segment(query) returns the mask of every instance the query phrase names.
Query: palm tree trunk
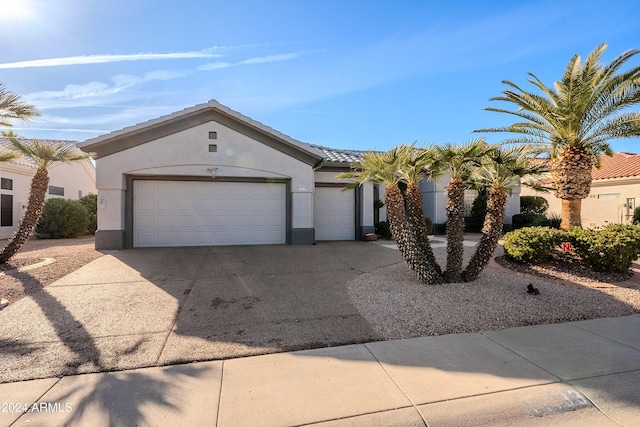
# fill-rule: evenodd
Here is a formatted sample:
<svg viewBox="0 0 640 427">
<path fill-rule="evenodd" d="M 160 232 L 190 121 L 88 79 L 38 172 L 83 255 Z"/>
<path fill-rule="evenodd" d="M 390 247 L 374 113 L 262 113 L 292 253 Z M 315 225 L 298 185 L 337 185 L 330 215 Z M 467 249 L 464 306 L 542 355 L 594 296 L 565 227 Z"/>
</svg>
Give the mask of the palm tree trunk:
<svg viewBox="0 0 640 427">
<path fill-rule="evenodd" d="M 433 253 L 428 236 L 428 230 L 426 226 L 422 204 L 422 194 L 418 184 L 416 183 L 409 183 L 406 188 L 405 195 L 409 220 L 415 231 L 418 244 L 426 257 L 428 262 L 432 265 L 434 270 L 439 274 L 442 273 Z"/>
<path fill-rule="evenodd" d="M 552 177 L 556 191 L 556 197 L 562 200 L 562 216 L 561 229 L 567 229 L 573 227 L 581 227 L 581 200 L 588 197 L 591 189 L 593 160 L 591 154 L 583 147 L 572 147 L 566 149 L 562 152 L 556 158 L 552 160 Z"/>
<path fill-rule="evenodd" d="M 462 281 L 467 282 L 475 280 L 488 263 L 498 243 L 502 230 L 506 204 L 507 195 L 505 190 L 501 188 L 490 188 L 487 200 L 487 210 L 482 231 L 482 236 L 474 253 L 467 267 L 462 274 Z"/>
<path fill-rule="evenodd" d="M 5 264 L 18 252 L 29 238 L 36 226 L 41 216 L 45 201 L 45 196 L 48 188 L 49 178 L 47 169 L 39 168 L 31 181 L 30 191 L 26 210 L 23 218 L 19 225 L 18 229 L 10 239 L 5 247 L 0 254 L 0 264 Z"/>
<path fill-rule="evenodd" d="M 405 207 L 405 199 L 398 185 L 396 184 L 391 184 L 386 186 L 385 204 L 387 205 L 387 214 L 391 232 L 401 254 L 409 266 L 416 274 L 421 281 L 427 284 L 432 284 L 441 283 L 441 279 L 428 260 L 420 246 L 417 243 L 415 231 L 407 218 Z"/>
<path fill-rule="evenodd" d="M 560 225 L 561 229 L 565 230 L 574 227 L 581 227 L 581 205 L 582 199 L 563 199 L 561 203 L 562 220 Z"/>
<path fill-rule="evenodd" d="M 459 178 L 452 178 L 447 187 L 447 203 L 446 210 L 447 220 L 446 227 L 447 249 L 447 260 L 446 265 L 445 278 L 448 283 L 455 283 L 460 281 L 460 275 L 462 271 L 464 250 L 463 246 L 464 232 L 464 199 L 465 183 Z"/>
</svg>

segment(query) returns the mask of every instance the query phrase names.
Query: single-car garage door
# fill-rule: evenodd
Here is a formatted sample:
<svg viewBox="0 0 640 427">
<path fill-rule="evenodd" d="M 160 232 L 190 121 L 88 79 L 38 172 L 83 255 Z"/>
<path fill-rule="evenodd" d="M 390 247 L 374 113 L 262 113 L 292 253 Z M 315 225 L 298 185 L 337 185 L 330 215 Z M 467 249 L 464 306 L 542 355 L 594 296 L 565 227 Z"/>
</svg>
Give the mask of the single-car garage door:
<svg viewBox="0 0 640 427">
<path fill-rule="evenodd" d="M 316 240 L 355 240 L 355 190 L 348 190 L 344 191 L 338 187 L 316 187 L 314 195 L 314 220 L 315 236 Z"/>
<path fill-rule="evenodd" d="M 170 181 L 134 180 L 133 225 L 134 230 L 133 243 L 134 247 L 179 246 L 231 245 L 266 244 L 284 244 L 286 240 L 286 185 L 281 183 Z"/>
</svg>

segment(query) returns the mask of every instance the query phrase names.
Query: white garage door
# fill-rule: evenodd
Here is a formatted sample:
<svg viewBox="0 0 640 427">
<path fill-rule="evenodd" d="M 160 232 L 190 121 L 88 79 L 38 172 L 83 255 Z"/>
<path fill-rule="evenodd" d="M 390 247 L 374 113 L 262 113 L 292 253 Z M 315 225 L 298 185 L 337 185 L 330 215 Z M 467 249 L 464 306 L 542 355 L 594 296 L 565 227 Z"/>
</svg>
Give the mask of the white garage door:
<svg viewBox="0 0 640 427">
<path fill-rule="evenodd" d="M 136 180 L 134 184 L 134 247 L 180 246 L 231 245 L 264 244 L 284 244 L 286 240 L 286 204 L 285 185 L 280 183 L 193 182 L 189 181 L 158 181 Z"/>
<path fill-rule="evenodd" d="M 342 188 L 330 187 L 316 187 L 314 197 L 314 224 L 316 240 L 355 240 L 355 190 L 342 191 Z"/>
</svg>

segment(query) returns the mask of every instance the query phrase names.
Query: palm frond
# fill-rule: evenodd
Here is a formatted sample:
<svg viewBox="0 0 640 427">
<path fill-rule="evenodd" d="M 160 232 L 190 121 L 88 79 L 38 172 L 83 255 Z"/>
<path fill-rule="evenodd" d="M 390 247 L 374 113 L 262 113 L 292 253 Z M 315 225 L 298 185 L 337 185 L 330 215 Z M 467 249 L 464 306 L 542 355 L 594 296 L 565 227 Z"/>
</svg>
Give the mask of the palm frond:
<svg viewBox="0 0 640 427">
<path fill-rule="evenodd" d="M 10 120 L 30 121 L 31 119 L 40 115 L 34 106 L 24 103 L 19 95 L 7 90 L 5 86 L 0 82 L 0 126 L 9 127 L 11 126 Z"/>
<path fill-rule="evenodd" d="M 9 137 L 12 144 L 11 148 L 17 155 L 26 157 L 34 162 L 39 169 L 48 169 L 53 163 L 58 162 L 64 163 L 92 158 L 92 153 L 84 153 L 77 148 L 65 143 L 43 143 L 36 139 L 26 142 L 21 141 L 13 135 Z"/>
</svg>

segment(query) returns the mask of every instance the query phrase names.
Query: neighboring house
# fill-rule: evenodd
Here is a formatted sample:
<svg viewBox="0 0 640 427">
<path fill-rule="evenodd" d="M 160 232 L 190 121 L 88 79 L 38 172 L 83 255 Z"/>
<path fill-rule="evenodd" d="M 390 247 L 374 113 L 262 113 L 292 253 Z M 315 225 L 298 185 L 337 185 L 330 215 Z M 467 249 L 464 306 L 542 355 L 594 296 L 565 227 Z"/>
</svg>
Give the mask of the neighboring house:
<svg viewBox="0 0 640 427">
<path fill-rule="evenodd" d="M 36 164 L 23 157 L 6 162 L 0 162 L 0 239 L 7 239 L 16 231 L 25 211 L 30 189 L 31 180 L 36 171 Z M 50 185 L 45 198 L 59 197 L 70 199 L 76 199 L 88 194 L 96 194 L 96 174 L 94 166 L 89 159 L 67 164 L 55 163 L 49 168 Z M 75 142 L 69 141 L 45 140 L 39 142 L 56 144 L 64 142 L 75 147 Z M 0 138 L 0 147 L 10 147 L 9 138 Z"/>
<path fill-rule="evenodd" d="M 636 201 L 640 196 L 640 155 L 636 154 L 620 152 L 615 154 L 611 157 L 602 155 L 600 170 L 594 167 L 592 171 L 593 180 L 589 197 L 583 200 L 581 209 L 582 225 L 589 228 L 603 226 L 609 223 L 631 223 L 633 218 L 633 212 L 636 206 Z M 549 212 L 560 214 L 561 210 L 561 200 L 555 197 L 554 193 L 540 193 L 525 187 L 520 195 L 535 195 L 543 197 L 549 201 Z M 551 179 L 543 181 L 548 185 L 552 185 Z"/>
</svg>

